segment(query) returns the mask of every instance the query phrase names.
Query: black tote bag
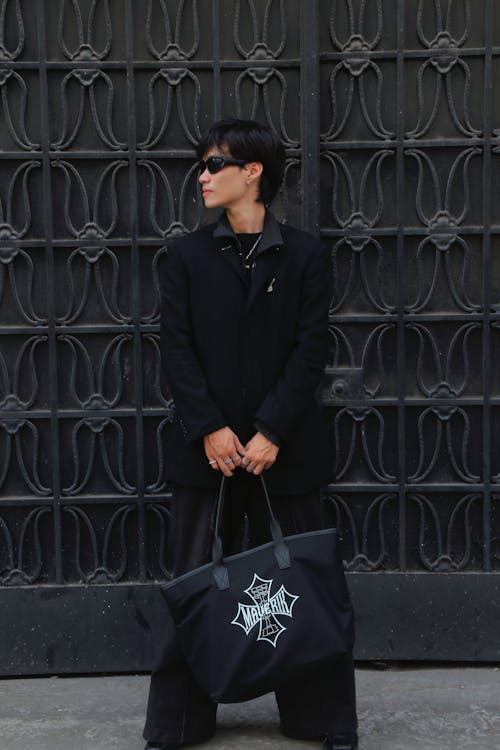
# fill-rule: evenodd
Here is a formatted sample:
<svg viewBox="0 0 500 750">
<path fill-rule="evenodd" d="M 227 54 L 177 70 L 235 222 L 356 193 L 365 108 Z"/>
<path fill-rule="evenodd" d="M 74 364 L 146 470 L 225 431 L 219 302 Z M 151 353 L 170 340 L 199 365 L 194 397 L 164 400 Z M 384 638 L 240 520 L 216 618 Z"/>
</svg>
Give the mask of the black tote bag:
<svg viewBox="0 0 500 750">
<path fill-rule="evenodd" d="M 196 681 L 215 702 L 242 702 L 274 690 L 329 662 L 333 662 L 352 648 L 354 637 L 353 612 L 341 562 L 337 550 L 337 536 L 334 528 L 283 537 L 281 529 L 273 514 L 264 479 L 260 477 L 269 513 L 272 542 L 223 558 L 220 533 L 226 480 L 222 479 L 218 500 L 212 561 L 163 585 L 162 590 L 177 630 L 180 646 Z"/>
</svg>

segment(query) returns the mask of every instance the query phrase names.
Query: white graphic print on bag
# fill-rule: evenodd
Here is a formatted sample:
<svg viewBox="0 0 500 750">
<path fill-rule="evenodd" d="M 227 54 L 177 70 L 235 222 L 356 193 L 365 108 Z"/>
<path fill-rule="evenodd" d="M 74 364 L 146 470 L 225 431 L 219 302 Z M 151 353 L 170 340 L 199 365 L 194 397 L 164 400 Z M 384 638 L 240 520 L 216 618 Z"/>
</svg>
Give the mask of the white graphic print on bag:
<svg viewBox="0 0 500 750">
<path fill-rule="evenodd" d="M 251 605 L 239 603 L 237 614 L 231 624 L 241 626 L 247 635 L 259 623 L 259 632 L 256 640 L 266 640 L 275 647 L 277 639 L 286 629 L 276 617 L 283 615 L 292 617 L 293 604 L 300 598 L 291 594 L 282 586 L 271 598 L 271 590 L 273 579 L 267 580 L 261 578 L 255 573 L 252 583 L 245 591 L 255 603 Z"/>
</svg>

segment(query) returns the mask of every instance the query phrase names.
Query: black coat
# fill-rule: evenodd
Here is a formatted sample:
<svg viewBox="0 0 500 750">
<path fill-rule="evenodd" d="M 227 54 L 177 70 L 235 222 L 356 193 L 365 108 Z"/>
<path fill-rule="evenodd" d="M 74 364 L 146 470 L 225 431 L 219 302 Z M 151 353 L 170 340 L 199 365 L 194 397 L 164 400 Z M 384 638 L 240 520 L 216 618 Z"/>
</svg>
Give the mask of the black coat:
<svg viewBox="0 0 500 750">
<path fill-rule="evenodd" d="M 268 211 L 249 287 L 236 249 L 238 241 L 224 215 L 221 221 L 170 242 L 161 282 L 161 345 L 164 373 L 176 405 L 175 420 L 166 431 L 166 477 L 179 484 L 196 487 L 216 487 L 220 481 L 220 474 L 209 467 L 203 446 L 202 436 L 228 425 L 245 445 L 260 425 L 279 438 L 280 448 L 276 462 L 265 474 L 270 490 L 277 493 L 304 492 L 332 481 L 333 451 L 325 429 L 321 406 L 317 393 L 326 362 L 328 313 L 331 291 L 331 267 L 328 255 L 317 240 L 302 231 L 279 223 Z"/>
</svg>

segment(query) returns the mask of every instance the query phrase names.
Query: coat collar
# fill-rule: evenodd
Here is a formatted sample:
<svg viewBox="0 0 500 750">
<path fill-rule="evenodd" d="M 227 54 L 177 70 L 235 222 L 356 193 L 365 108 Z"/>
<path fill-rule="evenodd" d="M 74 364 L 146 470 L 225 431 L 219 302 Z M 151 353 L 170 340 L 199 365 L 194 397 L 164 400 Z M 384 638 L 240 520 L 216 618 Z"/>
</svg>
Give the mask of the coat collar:
<svg viewBox="0 0 500 750">
<path fill-rule="evenodd" d="M 273 275 L 280 255 L 278 251 L 284 244 L 279 224 L 271 212 L 266 210 L 262 237 L 256 252 L 255 258 L 262 256 L 256 264 L 255 270 L 247 299 L 247 311 L 251 307 L 262 290 L 266 287 L 270 293 L 273 289 L 275 280 Z M 219 251 L 238 246 L 238 239 L 224 212 L 213 232 L 214 239 L 218 240 L 219 246 Z M 243 276 L 240 263 L 233 263 L 231 258 L 226 256 L 227 260 L 243 281 Z M 265 251 L 275 249 L 275 253 L 269 252 L 264 255 Z"/>
<path fill-rule="evenodd" d="M 270 248 L 283 246 L 284 243 L 279 224 L 272 213 L 268 210 L 266 210 L 262 235 L 256 254 L 258 256 Z M 213 235 L 215 239 L 232 240 L 235 245 L 238 246 L 238 239 L 236 234 L 232 228 L 225 212 L 221 216 L 214 230 Z"/>
</svg>

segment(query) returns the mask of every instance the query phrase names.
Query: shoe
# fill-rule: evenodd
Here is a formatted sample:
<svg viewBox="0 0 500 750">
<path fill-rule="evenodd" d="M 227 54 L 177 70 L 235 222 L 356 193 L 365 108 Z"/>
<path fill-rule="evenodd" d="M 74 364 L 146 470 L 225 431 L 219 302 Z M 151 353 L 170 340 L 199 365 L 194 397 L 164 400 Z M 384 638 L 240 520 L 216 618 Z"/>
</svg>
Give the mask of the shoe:
<svg viewBox="0 0 500 750">
<path fill-rule="evenodd" d="M 150 742 L 148 741 L 145 747 L 145 750 L 177 750 L 183 746 L 178 743 L 164 743 Z"/>
<path fill-rule="evenodd" d="M 358 738 L 356 734 L 336 734 L 325 738 L 323 745 L 324 750 L 357 750 L 358 746 Z"/>
</svg>

